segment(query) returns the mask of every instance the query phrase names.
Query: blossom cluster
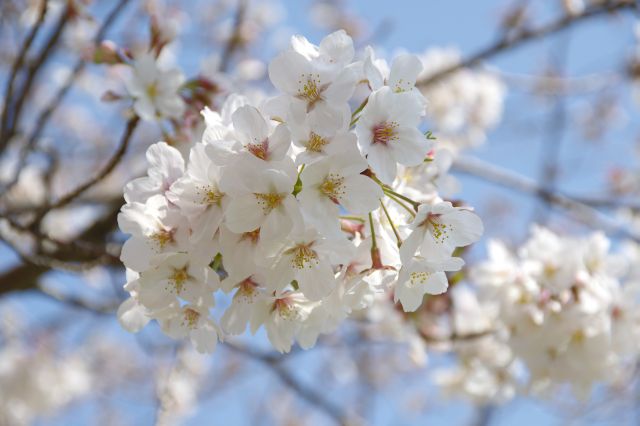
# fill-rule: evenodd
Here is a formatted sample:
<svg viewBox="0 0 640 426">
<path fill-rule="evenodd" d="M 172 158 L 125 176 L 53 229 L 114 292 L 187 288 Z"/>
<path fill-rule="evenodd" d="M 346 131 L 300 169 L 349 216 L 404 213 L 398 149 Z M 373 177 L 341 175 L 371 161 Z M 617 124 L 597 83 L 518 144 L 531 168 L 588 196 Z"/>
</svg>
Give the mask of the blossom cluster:
<svg viewBox="0 0 640 426">
<path fill-rule="evenodd" d="M 431 136 L 420 129 L 427 103 L 414 84 L 423 67 L 417 55 L 401 54 L 389 66 L 369 49 L 358 59 L 352 41 L 343 30 L 328 35 L 317 47 L 299 35 L 292 38 L 290 48 L 277 56 L 268 66 L 269 78 L 280 94 L 257 103 L 237 94 L 230 94 L 218 112 L 207 108 L 202 111 L 206 126 L 200 141 L 193 144 L 186 160 L 177 149 L 161 141 L 147 149 L 148 174 L 125 185 L 125 203 L 118 219 L 121 230 L 131 236 L 123 246 L 121 258 L 127 269 L 126 289 L 132 296 L 120 307 L 119 318 L 126 328 L 136 331 L 155 318 L 167 335 L 177 338 L 189 337 L 198 351 L 212 351 L 223 337 L 264 328 L 274 348 L 286 353 L 296 340 L 304 349 L 314 345 L 320 333 L 331 333 L 346 317 L 371 305 L 377 293 L 391 293 L 405 311 L 414 311 L 421 305 L 424 295 L 446 292 L 448 284 L 445 272 L 459 270 L 465 262 L 452 254 L 456 248 L 471 244 L 482 235 L 482 222 L 471 210 L 440 199 L 437 182 L 449 168 L 438 164 Z M 179 79 L 169 76 L 170 82 L 144 81 L 129 85 L 138 112 L 148 115 L 165 111 L 176 114 L 178 102 L 167 97 Z M 213 315 L 217 294 L 231 294 L 231 302 L 218 321 Z M 149 64 L 136 65 L 136 69 L 149 69 Z"/>
<path fill-rule="evenodd" d="M 518 372 L 526 371 L 527 382 L 523 390 L 538 393 L 553 389 L 552 385 L 568 384 L 577 396 L 587 396 L 596 383 L 615 383 L 635 362 L 639 350 L 636 343 L 640 335 L 640 317 L 637 310 L 640 285 L 640 250 L 636 243 L 624 243 L 618 252 L 612 253 L 609 240 L 600 232 L 583 237 L 570 237 L 558 235 L 544 227 L 533 227 L 530 239 L 514 253 L 499 241 L 489 243 L 489 258 L 472 269 L 470 278 L 479 287 L 477 296 L 469 292 L 459 292 L 454 299 L 457 315 L 466 319 L 460 323 L 464 329 L 472 322 L 489 332 L 475 343 L 460 347 L 458 353 L 463 362 L 453 370 L 439 375 L 440 384 L 459 391 L 477 400 L 504 400 L 513 397 L 522 377 Z"/>
</svg>

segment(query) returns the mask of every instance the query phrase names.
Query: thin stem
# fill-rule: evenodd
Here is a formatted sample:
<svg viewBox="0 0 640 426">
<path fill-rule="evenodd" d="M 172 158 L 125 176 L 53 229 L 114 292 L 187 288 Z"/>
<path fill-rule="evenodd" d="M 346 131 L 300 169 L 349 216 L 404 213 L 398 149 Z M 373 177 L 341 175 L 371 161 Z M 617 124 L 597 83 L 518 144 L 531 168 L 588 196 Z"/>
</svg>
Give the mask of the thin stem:
<svg viewBox="0 0 640 426">
<path fill-rule="evenodd" d="M 371 251 L 377 250 L 377 244 L 375 231 L 373 223 L 373 219 L 371 211 L 370 213 L 369 211 L 368 215 L 372 240 L 372 244 Z"/>
<path fill-rule="evenodd" d="M 415 217 L 415 213 L 410 207 L 405 204 L 400 200 L 391 194 L 384 192 L 387 197 L 388 197 L 394 201 L 403 208 L 413 217 Z"/>
<path fill-rule="evenodd" d="M 380 200 L 380 205 L 381 205 L 387 219 L 394 234 L 397 241 L 397 246 L 399 247 L 401 246 L 403 242 L 389 213 L 387 209 L 382 200 Z"/>
<path fill-rule="evenodd" d="M 363 101 L 357 109 L 352 113 L 351 118 L 350 127 L 356 124 L 358 120 L 359 116 L 357 117 L 356 117 L 364 108 L 367 105 L 368 101 L 368 97 L 363 100 Z"/>
</svg>

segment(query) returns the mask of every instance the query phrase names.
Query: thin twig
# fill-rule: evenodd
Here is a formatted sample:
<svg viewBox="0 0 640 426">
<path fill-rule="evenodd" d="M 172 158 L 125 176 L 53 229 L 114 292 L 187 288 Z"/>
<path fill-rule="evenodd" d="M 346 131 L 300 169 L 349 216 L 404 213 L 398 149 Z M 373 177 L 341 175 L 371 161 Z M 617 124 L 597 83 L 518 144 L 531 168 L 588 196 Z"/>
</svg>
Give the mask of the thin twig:
<svg viewBox="0 0 640 426">
<path fill-rule="evenodd" d="M 100 304 L 94 304 L 76 296 L 66 295 L 62 295 L 55 292 L 42 286 L 38 286 L 39 294 L 49 299 L 69 306 L 70 307 L 101 315 L 113 315 L 120 305 L 121 301 L 116 301 Z"/>
<path fill-rule="evenodd" d="M 299 396 L 310 404 L 318 408 L 338 424 L 343 425 L 348 424 L 346 416 L 341 409 L 329 401 L 322 395 L 314 389 L 297 380 L 286 368 L 280 361 L 283 357 L 274 356 L 270 354 L 263 354 L 252 349 L 229 342 L 225 342 L 224 346 L 234 351 L 242 354 L 260 362 L 269 367 L 278 377 L 282 382 Z"/>
<path fill-rule="evenodd" d="M 69 3 L 63 11 L 61 16 L 40 53 L 27 69 L 27 74 L 22 89 L 19 93 L 14 107 L 12 116 L 7 120 L 7 127 L 4 132 L 0 133 L 0 147 L 5 146 L 11 138 L 16 132 L 20 119 L 20 115 L 26 100 L 29 96 L 32 86 L 38 73 L 42 68 L 44 64 L 54 50 L 63 32 L 64 28 L 73 15 L 71 4 Z"/>
<path fill-rule="evenodd" d="M 41 8 L 37 19 L 19 50 L 18 55 L 13 65 L 6 85 L 4 102 L 0 128 L 0 152 L 2 151 L 8 142 L 2 135 L 4 135 L 7 129 L 9 118 L 9 113 L 13 99 L 13 94 L 14 82 L 19 71 L 22 67 L 26 55 L 39 31 L 40 30 L 45 19 L 48 6 L 48 0 L 44 0 L 41 4 Z"/>
<path fill-rule="evenodd" d="M 24 167 L 28 153 L 32 150 L 54 111 L 58 108 L 80 74 L 84 69 L 89 61 L 81 57 L 75 64 L 71 73 L 64 84 L 53 97 L 48 105 L 42 111 L 38 117 L 34 128 L 27 138 L 27 141 L 20 153 L 20 157 L 14 178 L 6 185 L 6 192 L 18 181 L 20 170 Z M 129 0 L 120 0 L 106 18 L 93 39 L 93 44 L 97 47 L 103 40 L 108 30 L 115 21 L 118 16 L 124 9 Z"/>
<path fill-rule="evenodd" d="M 533 40 L 557 33 L 573 25 L 601 15 L 608 14 L 618 11 L 629 10 L 633 10 L 638 8 L 635 1 L 631 0 L 619 0 L 617 1 L 612 1 L 586 8 L 582 13 L 573 15 L 568 14 L 551 22 L 532 29 L 523 29 L 514 34 L 510 33 L 495 43 L 477 52 L 466 59 L 458 63 L 433 74 L 422 80 L 416 83 L 419 86 L 428 86 L 461 69 L 470 67 L 498 54 L 511 50 Z"/>
<path fill-rule="evenodd" d="M 117 165 L 121 160 L 126 152 L 130 141 L 139 121 L 139 117 L 135 116 L 128 121 L 117 150 L 112 156 L 107 163 L 95 176 L 60 198 L 56 201 L 50 204 L 46 205 L 38 215 L 34 223 L 36 223 L 50 211 L 56 209 L 60 208 L 68 204 L 84 192 L 105 178 Z"/>
<path fill-rule="evenodd" d="M 640 242 L 640 236 L 630 230 L 628 226 L 612 217 L 603 214 L 594 208 L 558 191 L 551 191 L 542 187 L 535 181 L 511 171 L 492 165 L 481 160 L 469 157 L 460 157 L 455 161 L 452 169 L 457 172 L 467 174 L 506 188 L 532 195 L 571 214 L 575 219 L 593 228 L 601 228 L 610 233 Z"/>
<path fill-rule="evenodd" d="M 233 55 L 239 47 L 241 47 L 243 43 L 242 34 L 242 25 L 243 25 L 248 5 L 248 0 L 241 0 L 239 3 L 235 14 L 233 28 L 231 34 L 224 47 L 219 64 L 219 72 L 226 72 L 230 64 Z"/>
</svg>

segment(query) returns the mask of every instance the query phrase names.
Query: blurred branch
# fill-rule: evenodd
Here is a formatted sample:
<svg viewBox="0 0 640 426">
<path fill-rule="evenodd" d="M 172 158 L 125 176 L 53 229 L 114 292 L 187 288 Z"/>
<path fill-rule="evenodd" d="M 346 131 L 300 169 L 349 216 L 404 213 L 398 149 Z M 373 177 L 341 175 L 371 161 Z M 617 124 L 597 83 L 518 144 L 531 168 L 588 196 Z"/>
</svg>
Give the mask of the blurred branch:
<svg viewBox="0 0 640 426">
<path fill-rule="evenodd" d="M 542 187 L 535 181 L 511 171 L 497 167 L 481 160 L 469 157 L 458 157 L 453 166 L 453 170 L 462 173 L 477 177 L 500 186 L 535 196 L 549 204 L 560 208 L 571 214 L 577 220 L 592 228 L 601 228 L 607 232 L 615 234 L 640 242 L 640 236 L 632 232 L 626 225 L 615 219 L 604 215 L 594 208 L 574 198 L 562 194 L 557 191 L 551 191 Z"/>
<path fill-rule="evenodd" d="M 542 125 L 547 128 L 542 132 L 541 149 L 538 167 L 538 174 L 537 178 L 539 185 L 549 192 L 555 191 L 559 172 L 561 149 L 568 123 L 566 101 L 562 95 L 556 94 L 553 98 L 553 105 L 546 120 Z M 569 29 L 559 41 L 551 55 L 551 67 L 550 72 L 561 77 L 565 74 L 571 39 L 571 32 Z M 544 225 L 548 217 L 550 206 L 545 202 L 534 207 L 533 221 Z"/>
<path fill-rule="evenodd" d="M 224 49 L 221 55 L 219 70 L 221 72 L 226 72 L 230 64 L 232 56 L 236 51 L 239 48 L 243 45 L 242 29 L 248 5 L 248 0 L 240 0 L 235 14 L 232 32 L 224 47 Z"/>
<path fill-rule="evenodd" d="M 43 207 L 37 216 L 33 223 L 37 224 L 49 211 L 63 207 L 71 202 L 76 198 L 110 174 L 112 170 L 116 167 L 126 152 L 131 138 L 139 122 L 139 117 L 135 116 L 128 121 L 117 150 L 112 156 L 104 167 L 95 176 L 60 198 L 56 201 Z"/>
<path fill-rule="evenodd" d="M 560 95 L 566 95 L 590 93 L 595 92 L 613 87 L 621 83 L 622 77 L 620 73 L 610 72 L 573 77 L 552 75 L 530 75 L 505 72 L 501 70 L 494 70 L 492 69 L 487 71 L 494 74 L 509 85 L 513 87 L 532 92 L 536 94 L 551 95 L 555 96 Z"/>
<path fill-rule="evenodd" d="M 22 86 L 22 90 L 17 94 L 15 105 L 5 103 L 5 111 L 9 114 L 4 127 L 0 129 L 0 150 L 4 149 L 10 140 L 16 132 L 19 124 L 21 112 L 27 98 L 29 97 L 32 85 L 36 79 L 38 72 L 42 69 L 44 64 L 54 50 L 61 36 L 66 25 L 73 15 L 71 3 L 68 3 L 61 15 L 56 25 L 51 32 L 51 34 L 38 56 L 29 66 L 26 71 L 25 83 Z"/>
<path fill-rule="evenodd" d="M 615 0 L 604 2 L 587 7 L 582 13 L 574 14 L 568 14 L 551 22 L 532 29 L 528 29 L 524 28 L 516 33 L 509 33 L 495 43 L 479 51 L 458 63 L 442 70 L 422 80 L 417 82 L 417 86 L 428 86 L 461 69 L 470 67 L 498 54 L 508 51 L 534 40 L 557 33 L 576 24 L 599 16 L 613 13 L 618 11 L 631 10 L 637 10 L 638 6 L 634 0 Z"/>
<path fill-rule="evenodd" d="M 38 286 L 41 295 L 47 298 L 73 308 L 90 312 L 95 314 L 106 315 L 113 315 L 122 301 L 117 301 L 100 304 L 94 304 L 76 296 L 59 294 L 42 286 Z"/>
<path fill-rule="evenodd" d="M 313 406 L 319 409 L 335 421 L 339 425 L 348 425 L 347 417 L 343 411 L 325 398 L 314 389 L 297 380 L 281 363 L 282 357 L 275 355 L 266 353 L 262 353 L 246 347 L 227 341 L 224 346 L 232 350 L 262 363 L 271 369 L 278 377 L 282 382 L 300 397 Z"/>
<path fill-rule="evenodd" d="M 6 186 L 5 191 L 9 191 L 18 181 L 20 172 L 25 165 L 28 154 L 32 150 L 54 111 L 58 108 L 77 79 L 88 63 L 87 59 L 81 58 L 76 62 L 71 73 L 47 106 L 41 112 L 35 122 L 34 128 L 27 138 L 25 143 L 20 152 L 18 163 L 14 177 Z M 120 0 L 106 18 L 93 39 L 93 44 L 97 47 L 103 40 L 108 30 L 122 12 L 129 1 L 130 0 Z"/>
<path fill-rule="evenodd" d="M 6 131 L 10 117 L 9 116 L 10 107 L 13 102 L 13 92 L 15 79 L 24 62 L 25 57 L 40 29 L 45 19 L 48 6 L 48 0 L 43 0 L 41 6 L 38 17 L 19 50 L 18 55 L 11 69 L 5 90 L 5 97 L 3 105 L 3 109 L 0 127 L 0 153 L 9 141 L 3 137 Z"/>
<path fill-rule="evenodd" d="M 74 242 L 58 248 L 57 252 L 50 254 L 56 258 L 56 259 L 69 262 L 90 260 L 91 253 L 87 253 L 87 250 L 82 248 L 81 242 L 90 242 L 96 244 L 105 244 L 108 235 L 112 232 L 116 225 L 116 218 L 122 204 L 122 200 L 119 197 L 106 204 L 109 210 L 106 214 L 96 221 L 76 238 Z M 34 290 L 38 285 L 38 279 L 52 268 L 51 265 L 24 263 L 13 267 L 0 275 L 0 296 L 6 293 L 17 291 Z"/>
</svg>

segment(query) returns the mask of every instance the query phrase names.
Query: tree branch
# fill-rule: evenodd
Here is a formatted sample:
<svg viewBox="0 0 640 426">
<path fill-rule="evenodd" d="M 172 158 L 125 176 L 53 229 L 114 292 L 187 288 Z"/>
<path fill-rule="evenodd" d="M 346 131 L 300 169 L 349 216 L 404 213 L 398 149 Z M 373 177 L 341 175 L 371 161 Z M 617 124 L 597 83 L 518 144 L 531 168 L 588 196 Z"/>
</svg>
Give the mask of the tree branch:
<svg viewBox="0 0 640 426">
<path fill-rule="evenodd" d="M 47 106 L 41 112 L 36 120 L 34 128 L 27 138 L 27 141 L 21 149 L 15 175 L 11 181 L 5 187 L 5 191 L 9 191 L 18 181 L 20 172 L 26 162 L 28 154 L 32 150 L 45 127 L 54 112 L 62 102 L 78 77 L 88 63 L 87 59 L 82 58 L 75 63 L 71 73 Z M 129 0 L 120 0 L 106 18 L 93 39 L 94 46 L 99 46 L 107 32 L 118 16 L 124 9 Z"/>
<path fill-rule="evenodd" d="M 13 93 L 14 83 L 19 70 L 22 68 L 26 55 L 39 31 L 40 30 L 45 19 L 48 6 L 48 0 L 44 0 L 41 5 L 41 8 L 37 19 L 19 50 L 18 55 L 11 69 L 9 78 L 8 78 L 5 90 L 5 97 L 0 127 L 0 152 L 4 149 L 9 139 L 5 140 L 2 136 L 6 132 L 9 120 L 10 119 L 9 114 L 13 100 Z"/>
<path fill-rule="evenodd" d="M 469 157 L 459 157 L 454 163 L 452 169 L 457 172 L 477 177 L 502 187 L 514 190 L 537 197 L 550 205 L 556 206 L 569 213 L 577 220 L 590 227 L 602 229 L 609 233 L 628 238 L 640 243 L 640 236 L 631 231 L 627 225 L 609 216 L 604 215 L 594 208 L 566 195 L 542 187 L 535 181 L 511 171 L 494 166 L 481 160 Z"/>
<path fill-rule="evenodd" d="M 26 100 L 29 96 L 32 87 L 37 75 L 52 52 L 57 44 L 63 32 L 64 28 L 73 15 L 71 3 L 68 3 L 45 45 L 36 59 L 31 64 L 28 68 L 24 83 L 20 92 L 17 96 L 17 100 L 12 111 L 12 116 L 8 117 L 6 126 L 0 133 L 0 149 L 3 149 L 16 132 L 20 119 L 20 115 Z M 5 105 L 5 110 L 11 110 L 11 105 Z"/>
<path fill-rule="evenodd" d="M 139 121 L 139 117 L 135 116 L 128 121 L 117 150 L 101 170 L 95 176 L 60 198 L 58 200 L 43 207 L 33 223 L 38 223 L 49 211 L 63 207 L 68 204 L 84 192 L 105 178 L 117 165 L 121 160 L 126 152 L 131 138 Z"/>
<path fill-rule="evenodd" d="M 344 425 L 348 424 L 347 417 L 343 411 L 325 398 L 314 389 L 298 381 L 280 362 L 281 357 L 261 353 L 251 349 L 226 341 L 224 346 L 231 350 L 242 354 L 262 363 L 271 369 L 286 386 L 311 405 L 316 407 L 340 425 Z"/>
<path fill-rule="evenodd" d="M 598 16 L 626 10 L 637 10 L 638 6 L 634 0 L 618 0 L 604 2 L 600 4 L 587 7 L 582 13 L 573 15 L 568 14 L 556 20 L 536 28 L 530 29 L 523 29 L 514 34 L 510 33 L 495 43 L 477 52 L 466 59 L 456 64 L 435 73 L 422 80 L 417 82 L 417 86 L 428 86 L 461 69 L 470 67 L 498 54 L 506 52 L 536 39 L 557 33 L 571 26 Z"/>
</svg>

